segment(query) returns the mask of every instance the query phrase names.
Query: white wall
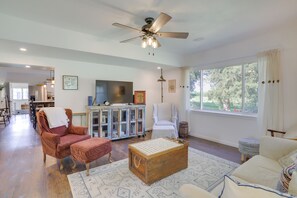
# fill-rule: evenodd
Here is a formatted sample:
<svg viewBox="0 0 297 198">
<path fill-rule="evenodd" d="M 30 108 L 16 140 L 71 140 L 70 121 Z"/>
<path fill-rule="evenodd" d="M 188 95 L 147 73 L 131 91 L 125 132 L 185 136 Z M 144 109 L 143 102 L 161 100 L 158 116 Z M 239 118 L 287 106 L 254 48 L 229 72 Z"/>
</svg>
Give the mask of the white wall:
<svg viewBox="0 0 297 198">
<path fill-rule="evenodd" d="M 176 69 L 167 70 L 163 71 L 163 76 L 166 80 L 167 81 L 163 84 L 164 86 L 164 102 L 166 103 L 170 103 L 175 104 L 178 110 L 179 114 L 179 121 L 186 120 L 185 105 L 185 101 L 184 94 L 185 96 L 185 91 L 187 88 L 185 84 L 184 83 L 184 69 L 182 68 L 174 68 Z M 168 90 L 168 81 L 170 80 L 176 80 L 176 93 L 169 93 Z M 160 82 L 159 83 L 159 93 L 161 87 Z M 158 102 L 160 102 L 160 97 L 159 95 L 159 100 Z M 158 94 L 160 95 L 161 93 Z"/>
<path fill-rule="evenodd" d="M 32 73 L 26 73 L 18 72 L 20 73 L 12 72 L 7 72 L 5 82 L 10 82 L 23 83 L 27 83 L 31 85 L 40 84 L 41 84 L 46 80 L 44 79 L 49 78 L 49 76 L 48 75 Z M 1 69 L 0 67 L 0 70 L 2 73 Z"/>
<path fill-rule="evenodd" d="M 87 97 L 91 96 L 95 97 L 95 80 L 106 80 L 129 81 L 133 81 L 133 90 L 145 90 L 146 92 L 147 113 L 146 116 L 147 128 L 151 128 L 152 122 L 152 104 L 158 101 L 158 85 L 157 78 L 158 80 L 157 68 L 155 71 L 147 70 L 143 70 L 132 68 L 123 67 L 117 66 L 107 66 L 99 64 L 82 63 L 76 62 L 64 61 L 64 63 L 57 65 L 55 72 L 55 78 L 56 82 L 55 91 L 55 96 L 56 106 L 68 107 L 72 108 L 74 112 L 80 112 L 85 111 L 85 107 L 87 106 Z M 62 75 L 73 75 L 78 76 L 78 90 L 63 90 L 61 84 L 62 86 Z"/>
<path fill-rule="evenodd" d="M 95 96 L 95 80 L 108 80 L 129 81 L 133 81 L 134 90 L 146 90 L 146 95 L 147 110 L 146 117 L 146 128 L 148 129 L 152 127 L 152 104 L 160 101 L 159 84 L 156 80 L 160 77 L 159 70 L 146 70 L 127 67 L 114 66 L 73 61 L 58 59 L 40 57 L 36 57 L 25 55 L 2 53 L 0 53 L 0 62 L 17 63 L 21 64 L 42 65 L 52 65 L 55 69 L 55 105 L 58 106 L 71 108 L 75 112 L 85 112 L 85 108 L 87 104 L 87 96 Z M 74 75 L 78 76 L 78 90 L 62 90 L 62 75 Z"/>
<path fill-rule="evenodd" d="M 224 46 L 215 49 L 185 57 L 187 61 L 187 65 L 196 66 L 202 68 L 208 67 L 219 66 L 223 63 L 230 64 L 246 60 L 256 56 L 256 53 L 265 50 L 277 48 L 281 49 L 281 65 L 282 75 L 281 82 L 283 83 L 284 91 L 284 125 L 286 129 L 297 122 L 297 107 L 296 103 L 297 99 L 297 91 L 296 87 L 297 83 L 297 38 L 296 40 L 297 30 L 296 21 L 293 23 L 284 25 L 273 30 L 270 30 L 260 35 L 251 35 L 250 39 Z M 257 132 L 257 119 L 253 118 L 249 118 L 232 116 L 227 116 L 202 112 L 191 112 L 190 117 L 190 126 L 191 130 L 190 134 L 194 136 L 201 137 L 230 145 L 237 146 L 239 138 L 251 136 L 258 137 L 263 136 Z"/>
<path fill-rule="evenodd" d="M 0 83 L 2 83 L 6 82 L 6 77 L 7 73 L 5 71 L 1 71 L 0 69 L 1 73 L 0 71 Z"/>
</svg>

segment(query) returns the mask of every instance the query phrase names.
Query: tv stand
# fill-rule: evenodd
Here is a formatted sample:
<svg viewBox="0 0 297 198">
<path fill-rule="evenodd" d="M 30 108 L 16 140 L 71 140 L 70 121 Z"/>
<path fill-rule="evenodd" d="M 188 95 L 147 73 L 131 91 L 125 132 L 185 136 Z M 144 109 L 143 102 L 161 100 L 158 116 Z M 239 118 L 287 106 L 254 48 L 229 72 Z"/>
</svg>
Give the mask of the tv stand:
<svg viewBox="0 0 297 198">
<path fill-rule="evenodd" d="M 115 103 L 113 104 L 109 105 L 111 106 L 125 106 L 129 104 L 127 103 Z"/>
<path fill-rule="evenodd" d="M 138 136 L 145 136 L 145 105 L 131 105 L 115 104 L 117 105 L 105 106 L 89 106 L 86 108 L 87 112 L 87 116 L 88 130 L 89 134 L 93 137 L 102 137 L 114 140 Z"/>
</svg>

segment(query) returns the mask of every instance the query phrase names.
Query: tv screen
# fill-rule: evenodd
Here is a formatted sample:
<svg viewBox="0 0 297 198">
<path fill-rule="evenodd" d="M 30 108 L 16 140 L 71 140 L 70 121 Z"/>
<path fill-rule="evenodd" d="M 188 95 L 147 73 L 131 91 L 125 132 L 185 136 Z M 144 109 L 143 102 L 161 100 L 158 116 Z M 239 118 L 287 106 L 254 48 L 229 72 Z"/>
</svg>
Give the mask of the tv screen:
<svg viewBox="0 0 297 198">
<path fill-rule="evenodd" d="M 133 103 L 133 82 L 115 81 L 108 81 L 96 80 L 96 103 L 98 104 L 102 104 L 106 101 L 107 101 L 111 104 L 118 103 Z"/>
</svg>

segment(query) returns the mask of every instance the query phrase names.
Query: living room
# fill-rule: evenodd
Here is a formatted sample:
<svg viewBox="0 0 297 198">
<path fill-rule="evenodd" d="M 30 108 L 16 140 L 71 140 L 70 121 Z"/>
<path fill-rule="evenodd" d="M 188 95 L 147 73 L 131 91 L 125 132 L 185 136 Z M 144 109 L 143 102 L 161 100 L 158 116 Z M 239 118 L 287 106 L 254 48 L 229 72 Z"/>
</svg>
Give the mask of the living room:
<svg viewBox="0 0 297 198">
<path fill-rule="evenodd" d="M 146 90 L 146 130 L 151 130 L 153 125 L 153 104 L 160 103 L 161 99 L 159 82 L 160 72 L 157 67 L 162 67 L 164 76 L 167 81 L 172 79 L 176 80 L 176 93 L 168 93 L 168 82 L 163 83 L 164 87 L 164 102 L 173 104 L 179 109 L 179 119 L 189 121 L 189 135 L 199 138 L 238 148 L 238 142 L 241 138 L 248 137 L 260 138 L 265 134 L 259 132 L 257 116 L 216 113 L 207 111 L 190 109 L 188 92 L 189 80 L 188 72 L 193 68 L 206 69 L 235 65 L 257 60 L 257 53 L 273 49 L 279 49 L 281 56 L 281 66 L 280 79 L 283 89 L 283 130 L 287 130 L 297 122 L 297 107 L 294 103 L 297 99 L 297 91 L 294 87 L 297 83 L 296 75 L 297 71 L 297 42 L 296 38 L 297 32 L 297 7 L 295 1 L 280 2 L 263 0 L 259 2 L 237 3 L 230 1 L 215 3 L 196 2 L 192 1 L 168 3 L 156 1 L 151 1 L 144 4 L 132 2 L 133 6 L 124 4 L 117 1 L 110 2 L 106 1 L 81 3 L 68 1 L 64 2 L 45 2 L 15 2 L 1 1 L 0 16 L 1 29 L 0 34 L 0 63 L 7 63 L 50 66 L 55 68 L 55 88 L 55 107 L 71 108 L 73 112 L 85 112 L 88 102 L 86 97 L 95 95 L 95 80 L 106 80 L 129 81 L 133 82 L 133 90 Z M 141 39 L 128 43 L 119 42 L 139 35 L 113 26 L 114 21 L 134 27 L 141 27 L 144 23 L 144 18 L 151 16 L 156 18 L 161 11 L 171 15 L 173 19 L 164 26 L 164 31 L 184 31 L 189 32 L 189 38 L 184 40 L 172 39 L 160 39 L 162 46 L 156 49 L 149 48 L 141 49 Z M 62 75 L 69 75 L 78 76 L 78 90 L 64 90 L 62 86 L 63 82 Z M 21 46 L 27 48 L 27 52 L 18 51 Z M 63 13 L 70 8 L 74 10 L 69 11 L 69 15 Z M 58 167 L 52 165 L 51 169 Z M 186 23 L 183 27 L 181 23 Z M 55 174 L 60 174 L 58 170 Z"/>
</svg>

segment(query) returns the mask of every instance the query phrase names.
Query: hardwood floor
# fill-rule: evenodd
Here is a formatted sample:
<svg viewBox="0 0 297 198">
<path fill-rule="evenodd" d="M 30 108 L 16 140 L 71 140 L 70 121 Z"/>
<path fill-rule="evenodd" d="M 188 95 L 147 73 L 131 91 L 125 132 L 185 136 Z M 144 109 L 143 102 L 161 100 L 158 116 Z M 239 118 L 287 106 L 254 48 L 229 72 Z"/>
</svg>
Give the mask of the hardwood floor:
<svg viewBox="0 0 297 198">
<path fill-rule="evenodd" d="M 72 197 L 70 187 L 68 183 L 67 175 L 74 172 L 85 170 L 85 166 L 83 164 L 77 163 L 77 167 L 73 170 L 71 169 L 72 163 L 71 159 L 67 158 L 63 161 L 64 167 L 64 171 L 59 171 L 56 159 L 48 156 L 45 165 L 43 162 L 43 155 L 39 136 L 30 123 L 28 115 L 19 115 L 11 117 L 11 123 L 6 127 L 0 125 L 0 198 L 21 197 Z M 191 147 L 195 148 L 214 155 L 239 163 L 240 163 L 240 154 L 237 148 L 227 146 L 194 137 L 189 137 L 188 140 Z M 116 141 L 112 142 L 112 157 L 114 161 L 120 160 L 126 158 L 128 154 L 128 144 L 145 140 L 150 138 L 151 134 L 148 132 L 146 138 L 134 138 Z M 91 163 L 91 167 L 99 166 L 108 163 L 108 155 L 107 155 Z"/>
</svg>

